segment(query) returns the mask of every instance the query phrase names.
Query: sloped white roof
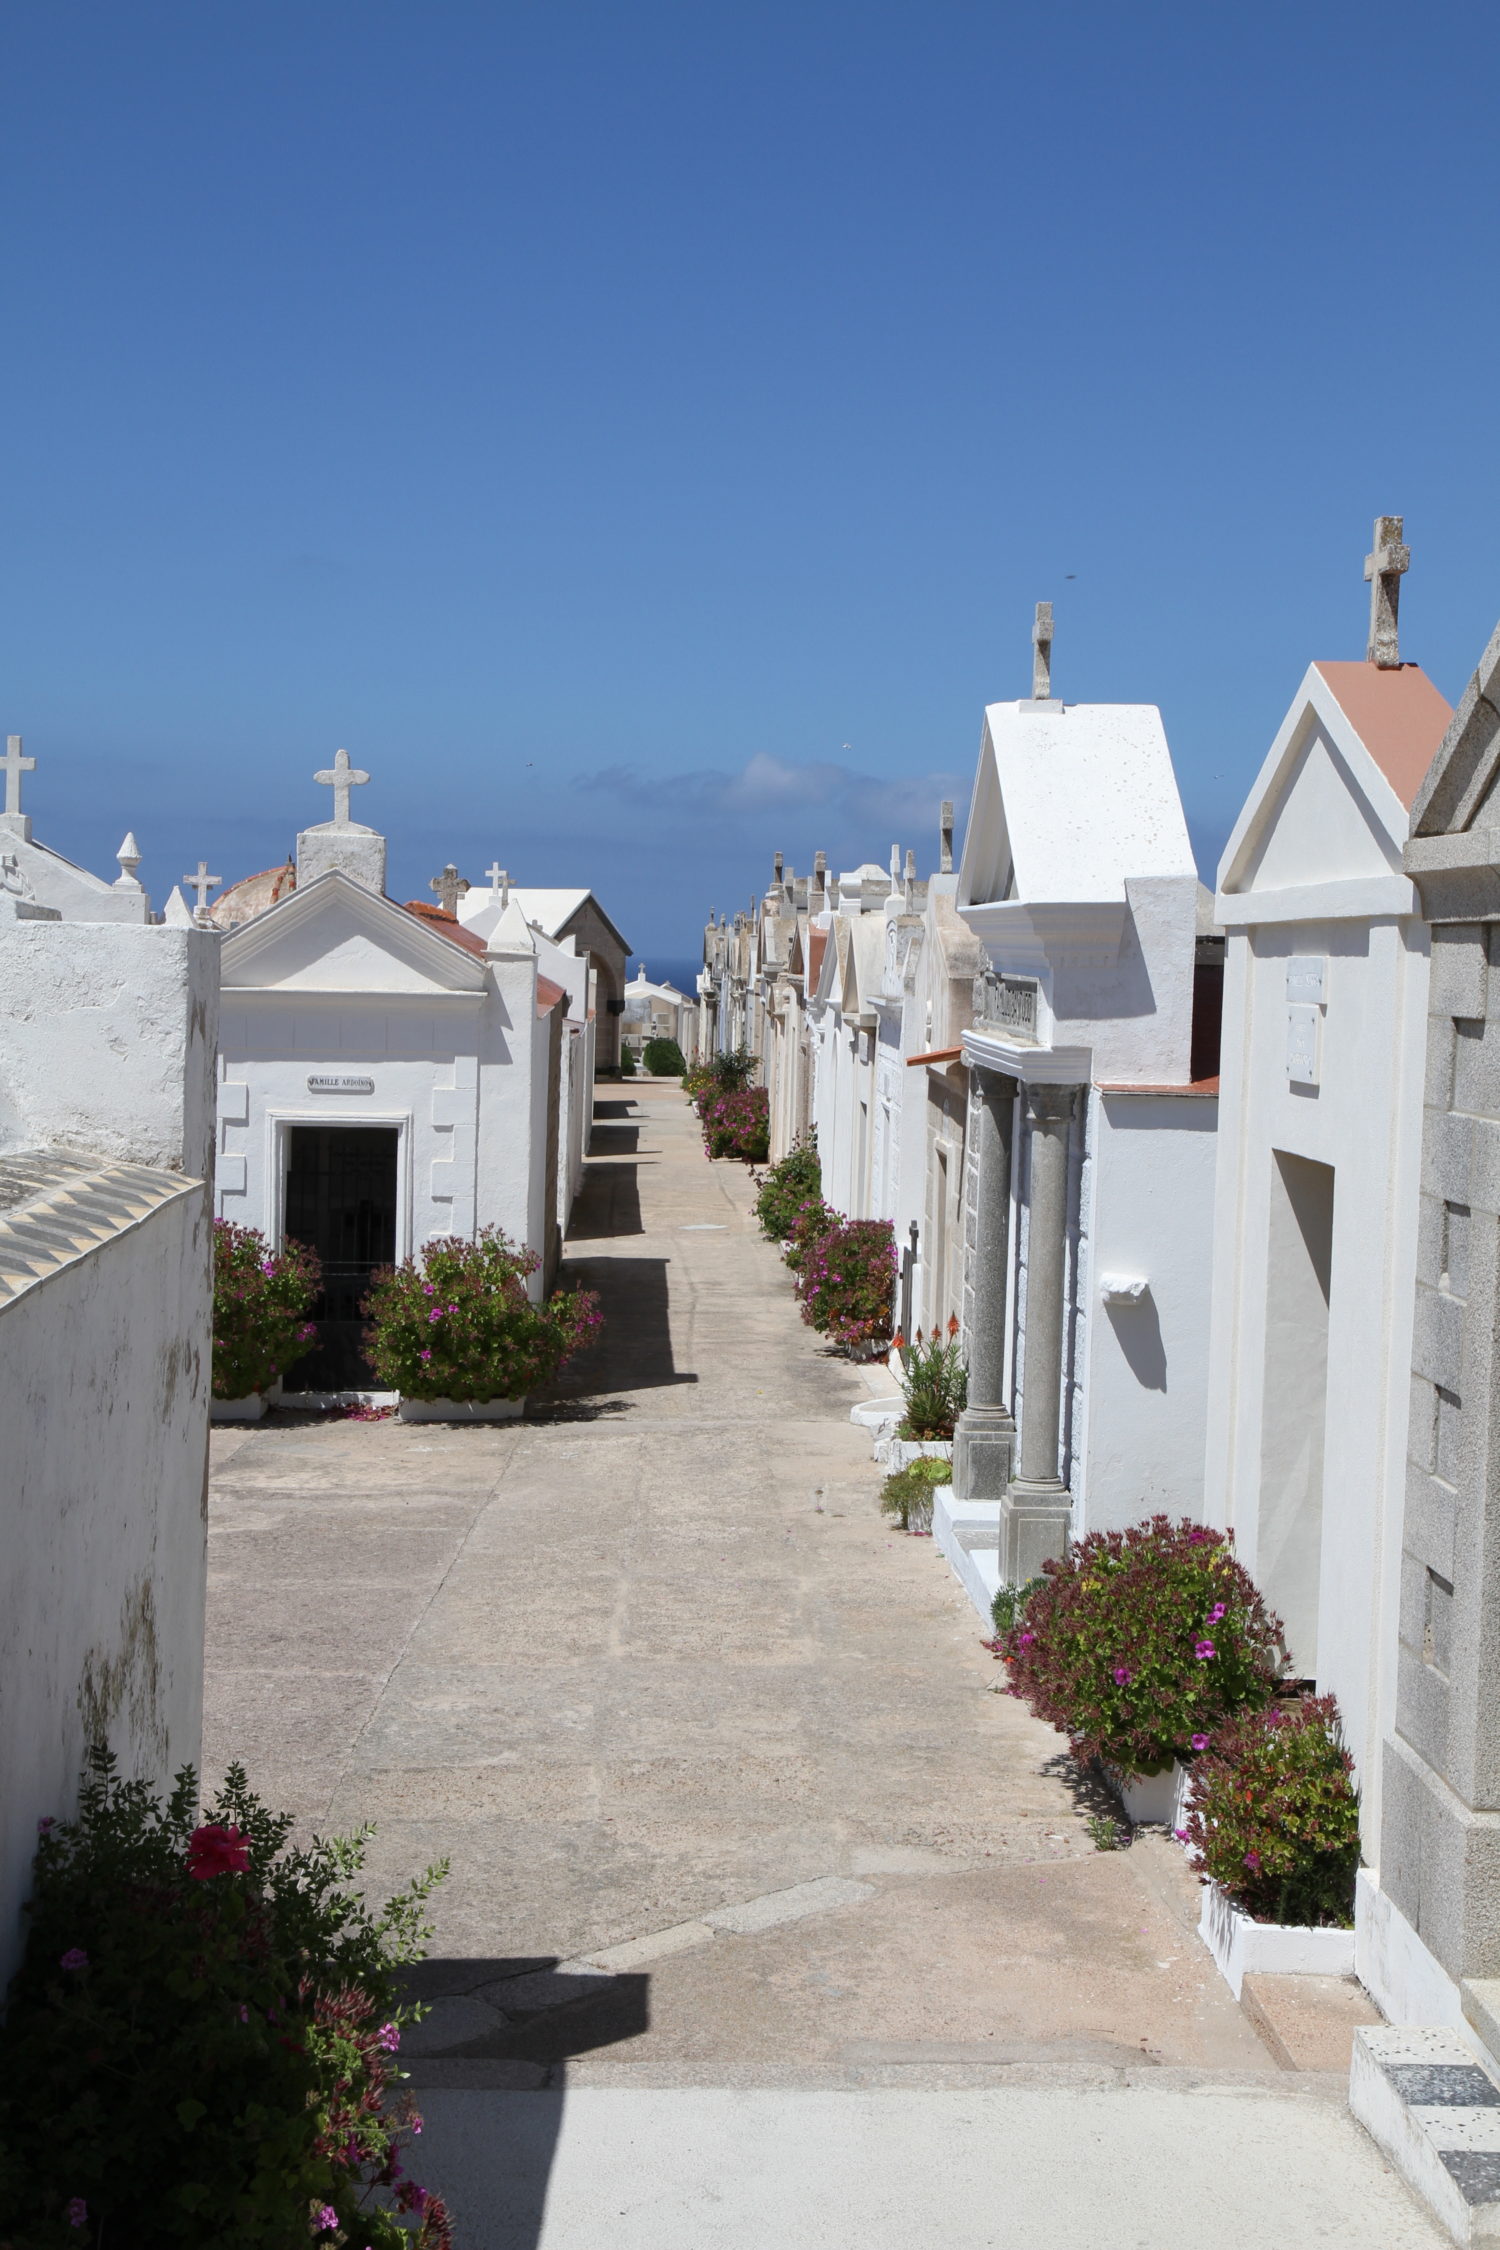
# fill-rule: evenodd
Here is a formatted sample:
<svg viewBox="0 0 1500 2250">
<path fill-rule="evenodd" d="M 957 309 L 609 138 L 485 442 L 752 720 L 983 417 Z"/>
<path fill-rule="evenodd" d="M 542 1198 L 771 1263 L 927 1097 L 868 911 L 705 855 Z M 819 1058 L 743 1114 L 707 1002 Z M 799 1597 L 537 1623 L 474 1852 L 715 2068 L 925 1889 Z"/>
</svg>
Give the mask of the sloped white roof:
<svg viewBox="0 0 1500 2250">
<path fill-rule="evenodd" d="M 529 888 L 512 885 L 509 892 L 510 900 L 518 903 L 527 922 L 540 926 L 547 936 L 555 938 L 563 926 L 592 895 L 588 888 Z M 460 897 L 457 909 L 458 917 L 463 924 L 487 935 L 500 916 L 500 895 L 487 885 L 474 887 Z"/>
<path fill-rule="evenodd" d="M 1197 875 L 1160 711 L 1154 706 L 1017 703 L 988 706 L 958 885 L 959 907 L 1013 899 L 1034 903 L 1122 901 L 1127 878 Z"/>
</svg>

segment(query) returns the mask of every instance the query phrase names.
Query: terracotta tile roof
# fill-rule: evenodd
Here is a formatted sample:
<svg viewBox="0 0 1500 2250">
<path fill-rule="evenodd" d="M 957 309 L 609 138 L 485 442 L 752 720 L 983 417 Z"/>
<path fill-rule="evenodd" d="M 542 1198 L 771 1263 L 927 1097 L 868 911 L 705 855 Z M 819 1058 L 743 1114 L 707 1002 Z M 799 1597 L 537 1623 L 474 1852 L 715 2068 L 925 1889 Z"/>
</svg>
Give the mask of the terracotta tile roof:
<svg viewBox="0 0 1500 2250">
<path fill-rule="evenodd" d="M 454 916 L 441 907 L 419 901 L 406 901 L 403 909 L 413 915 L 428 928 L 482 959 L 486 953 L 486 942 L 484 938 L 464 928 Z"/>
<path fill-rule="evenodd" d="M 809 997 L 817 990 L 829 932 L 826 927 L 809 931 L 807 970 L 805 990 Z"/>
<path fill-rule="evenodd" d="M 1220 1077 L 1216 1075 L 1178 1084 L 1119 1082 L 1095 1082 L 1096 1090 L 1105 1094 L 1164 1095 L 1177 1096 L 1218 1096 L 1220 1089 Z"/>
<path fill-rule="evenodd" d="M 1403 805 L 1410 809 L 1453 714 L 1450 706 L 1437 688 L 1415 663 L 1385 669 L 1367 661 L 1318 660 L 1316 667 Z"/>
<path fill-rule="evenodd" d="M 935 1065 L 961 1059 L 963 1050 L 960 1045 L 953 1047 L 920 1053 L 907 1058 L 907 1067 L 914 1068 L 923 1065 Z"/>
<path fill-rule="evenodd" d="M 536 1014 L 539 1018 L 544 1017 L 568 998 L 565 990 L 551 979 L 539 974 L 537 979 Z"/>
</svg>

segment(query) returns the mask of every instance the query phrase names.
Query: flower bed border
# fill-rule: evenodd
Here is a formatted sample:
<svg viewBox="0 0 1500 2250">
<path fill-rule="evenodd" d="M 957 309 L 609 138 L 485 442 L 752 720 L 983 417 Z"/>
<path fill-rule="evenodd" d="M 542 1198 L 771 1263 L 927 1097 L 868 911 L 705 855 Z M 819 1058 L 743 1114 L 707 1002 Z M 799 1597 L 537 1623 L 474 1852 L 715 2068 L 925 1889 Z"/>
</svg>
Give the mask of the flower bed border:
<svg viewBox="0 0 1500 2250">
<path fill-rule="evenodd" d="M 1355 1929 L 1259 1923 L 1239 1910 L 1215 1882 L 1205 1883 L 1198 1932 L 1237 2001 L 1246 1975 L 1255 1973 L 1300 1974 L 1351 1977 L 1355 1974 Z"/>
</svg>

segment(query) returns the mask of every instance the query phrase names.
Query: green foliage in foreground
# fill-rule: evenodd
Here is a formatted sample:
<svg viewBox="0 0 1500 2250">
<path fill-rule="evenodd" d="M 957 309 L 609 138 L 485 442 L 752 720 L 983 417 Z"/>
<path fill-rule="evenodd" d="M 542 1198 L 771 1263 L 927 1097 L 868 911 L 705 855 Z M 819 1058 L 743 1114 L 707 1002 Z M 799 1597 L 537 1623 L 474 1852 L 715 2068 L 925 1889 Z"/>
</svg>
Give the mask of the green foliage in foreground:
<svg viewBox="0 0 1500 2250">
<path fill-rule="evenodd" d="M 951 1482 L 951 1463 L 946 1459 L 922 1456 L 887 1477 L 883 1484 L 880 1502 L 882 1513 L 895 1519 L 900 1530 L 927 1534 L 931 1529 L 934 1488 Z"/>
<path fill-rule="evenodd" d="M 0 2200 L 7 2250 L 215 2245 L 215 2250 L 306 2250 L 310 2241 L 391 2250 L 444 2250 L 451 2240 L 445 2207 L 403 2177 L 403 2139 L 421 2126 L 405 2096 L 393 2100 L 402 2022 L 396 1970 L 426 1951 L 425 1901 L 447 1866 L 434 1867 L 373 1915 L 356 1887 L 369 1833 L 288 1849 L 292 1820 L 263 1807 L 236 1766 L 200 1823 L 194 1772 L 184 1769 L 164 1804 L 144 1782 L 120 1780 L 109 1752 L 94 1750 L 74 1822 L 41 1822 L 27 1943 L 0 2035 Z M 397 2213 L 420 2217 L 415 2235 Z"/>
</svg>

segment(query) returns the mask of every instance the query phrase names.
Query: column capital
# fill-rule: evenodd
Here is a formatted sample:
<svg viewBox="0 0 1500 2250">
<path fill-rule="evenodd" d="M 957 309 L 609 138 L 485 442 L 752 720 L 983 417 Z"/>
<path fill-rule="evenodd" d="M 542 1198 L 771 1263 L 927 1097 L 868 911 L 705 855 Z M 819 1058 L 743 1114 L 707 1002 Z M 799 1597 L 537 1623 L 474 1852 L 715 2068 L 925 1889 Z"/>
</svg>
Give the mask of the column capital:
<svg viewBox="0 0 1500 2250">
<path fill-rule="evenodd" d="M 1032 1123 L 1043 1126 L 1066 1120 L 1071 1114 L 1074 1099 L 1077 1089 L 1074 1085 L 1062 1083 L 1027 1083 L 1025 1089 L 1027 1116 Z"/>
</svg>

